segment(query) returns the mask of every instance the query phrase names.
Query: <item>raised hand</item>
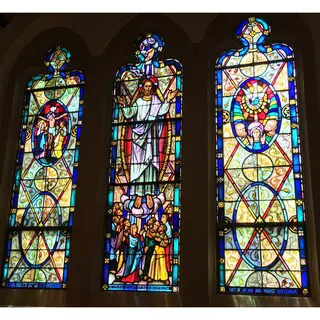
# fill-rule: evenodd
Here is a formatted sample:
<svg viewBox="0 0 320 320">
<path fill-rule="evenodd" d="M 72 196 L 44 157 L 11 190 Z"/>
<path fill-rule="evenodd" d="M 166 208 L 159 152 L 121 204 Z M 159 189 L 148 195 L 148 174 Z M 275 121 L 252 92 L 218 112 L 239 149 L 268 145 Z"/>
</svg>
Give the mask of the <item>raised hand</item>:
<svg viewBox="0 0 320 320">
<path fill-rule="evenodd" d="M 115 102 L 118 102 L 121 106 L 125 106 L 129 105 L 130 101 L 129 97 L 127 96 L 118 96 L 115 98 Z"/>
<path fill-rule="evenodd" d="M 167 97 L 167 102 L 169 102 L 173 100 L 175 98 L 179 91 L 177 90 L 171 91 L 173 90 L 169 90 Z"/>
<path fill-rule="evenodd" d="M 125 97 L 117 96 L 116 99 L 116 103 L 117 101 L 120 105 L 125 106 L 126 102 L 127 101 L 123 98 Z"/>
</svg>

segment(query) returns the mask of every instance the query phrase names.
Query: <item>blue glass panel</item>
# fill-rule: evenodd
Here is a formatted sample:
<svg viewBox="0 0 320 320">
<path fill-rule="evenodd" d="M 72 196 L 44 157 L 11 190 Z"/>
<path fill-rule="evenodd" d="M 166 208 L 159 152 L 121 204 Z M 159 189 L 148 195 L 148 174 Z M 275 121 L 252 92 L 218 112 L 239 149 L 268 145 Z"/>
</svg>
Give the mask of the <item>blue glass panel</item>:
<svg viewBox="0 0 320 320">
<path fill-rule="evenodd" d="M 16 178 L 16 180 L 20 180 L 21 174 L 21 169 L 17 169 L 16 172 L 15 180 Z"/>
<path fill-rule="evenodd" d="M 221 112 L 218 112 L 217 117 L 217 123 L 222 124 L 223 123 L 223 119 L 222 114 Z"/>
<path fill-rule="evenodd" d="M 79 151 L 77 148 L 75 151 L 74 161 L 77 162 L 79 161 Z"/>
<path fill-rule="evenodd" d="M 10 218 L 10 223 L 9 221 L 10 227 L 14 227 L 15 223 L 16 215 L 14 214 L 12 214 Z"/>
<path fill-rule="evenodd" d="M 17 207 L 18 199 L 18 194 L 19 196 L 18 192 L 14 192 L 13 198 L 12 207 Z"/>
<path fill-rule="evenodd" d="M 77 129 L 77 140 L 79 140 L 81 135 L 81 129 L 82 131 L 80 124 Z"/>
<path fill-rule="evenodd" d="M 65 269 L 64 267 L 63 275 L 63 279 L 65 283 L 66 282 L 68 273 L 67 264 Z"/>
<path fill-rule="evenodd" d="M 174 255 L 178 255 L 179 251 L 179 240 L 176 236 L 174 239 L 173 248 L 173 253 Z"/>
<path fill-rule="evenodd" d="M 297 129 L 292 129 L 292 143 L 294 148 L 297 148 L 298 146 L 298 133 Z"/>
<path fill-rule="evenodd" d="M 297 206 L 297 218 L 298 222 L 303 222 L 304 220 L 304 216 L 303 207 L 301 206 Z"/>
<path fill-rule="evenodd" d="M 104 264 L 104 268 L 103 275 L 104 281 L 106 282 L 108 281 L 109 271 L 109 266 L 108 264 Z"/>
<path fill-rule="evenodd" d="M 119 108 L 115 107 L 114 110 L 114 117 L 113 115 L 114 120 L 117 120 L 119 117 Z"/>
<path fill-rule="evenodd" d="M 293 67 L 292 62 L 288 62 L 287 65 L 288 78 L 289 77 L 293 77 L 294 75 Z"/>
<path fill-rule="evenodd" d="M 300 179 L 296 179 L 295 181 L 296 197 L 298 198 L 302 198 L 302 192 L 301 185 L 301 181 Z"/>
<path fill-rule="evenodd" d="M 112 146 L 112 148 L 111 161 L 114 162 L 116 161 L 117 151 L 116 146 Z"/>
<path fill-rule="evenodd" d="M 74 167 L 73 169 L 73 173 L 72 182 L 74 184 L 76 184 L 78 173 L 78 167 Z"/>
<path fill-rule="evenodd" d="M 177 81 L 176 86 L 179 91 L 180 89 L 181 91 L 181 77 L 179 76 L 176 77 L 176 83 Z"/>
<path fill-rule="evenodd" d="M 302 272 L 301 277 L 302 275 L 302 287 L 304 288 L 308 287 L 307 274 L 307 272 Z"/>
<path fill-rule="evenodd" d="M 295 165 L 299 165 L 300 163 L 300 161 L 299 154 L 293 154 L 293 162 Z"/>
<path fill-rule="evenodd" d="M 180 188 L 178 187 L 176 187 L 174 191 L 174 206 L 179 206 L 180 204 Z"/>
<path fill-rule="evenodd" d="M 75 200 L 76 194 L 76 190 L 72 190 L 71 193 L 70 207 L 71 206 L 75 206 Z"/>
<path fill-rule="evenodd" d="M 176 97 L 176 113 L 179 114 L 181 113 L 181 97 Z"/>
<path fill-rule="evenodd" d="M 175 145 L 176 151 L 175 149 L 176 154 L 176 158 L 180 159 L 180 141 L 176 141 Z"/>
<path fill-rule="evenodd" d="M 7 278 L 8 273 L 8 269 L 6 266 L 4 269 L 4 278 Z"/>
<path fill-rule="evenodd" d="M 219 70 L 216 74 L 217 83 L 220 84 L 222 83 L 222 72 L 220 71 Z M 222 103 L 219 104 L 218 102 L 219 107 L 221 104 Z"/>
<path fill-rule="evenodd" d="M 223 140 L 221 136 L 218 136 L 217 141 L 217 152 L 223 152 Z"/>
<path fill-rule="evenodd" d="M 118 131 L 118 127 L 116 126 L 114 127 L 113 128 L 113 135 L 112 139 L 115 140 L 117 140 Z"/>
<path fill-rule="evenodd" d="M 13 241 L 9 240 L 8 239 L 7 246 L 7 251 L 6 255 L 9 256 L 11 247 L 11 242 Z"/>
<path fill-rule="evenodd" d="M 110 183 L 114 183 L 115 181 L 115 170 L 113 167 L 110 171 Z"/>
<path fill-rule="evenodd" d="M 112 207 L 113 201 L 113 193 L 112 189 L 109 193 L 108 202 L 109 200 L 109 206 Z"/>
<path fill-rule="evenodd" d="M 176 123 L 175 130 L 176 131 L 175 134 L 179 136 L 181 133 L 181 122 L 179 119 Z"/>
<path fill-rule="evenodd" d="M 78 114 L 79 120 L 81 120 L 83 115 L 83 107 L 81 104 L 79 107 Z"/>
<path fill-rule="evenodd" d="M 110 239 L 106 239 L 105 244 L 106 249 L 109 253 L 110 249 Z"/>
<path fill-rule="evenodd" d="M 295 92 L 295 85 L 294 81 L 290 81 L 289 84 L 289 92 Z"/>
<path fill-rule="evenodd" d="M 178 280 L 178 267 L 177 265 L 173 265 L 173 284 L 177 284 Z"/>
<path fill-rule="evenodd" d="M 297 115 L 296 110 L 296 106 L 291 106 L 290 111 L 290 116 L 296 118 Z"/>
<path fill-rule="evenodd" d="M 175 214 L 173 218 L 174 218 L 173 227 L 174 227 L 174 231 L 178 231 L 179 229 L 179 215 L 177 214 Z"/>
<path fill-rule="evenodd" d="M 69 226 L 71 227 L 73 224 L 73 214 L 70 214 L 69 219 Z"/>
</svg>

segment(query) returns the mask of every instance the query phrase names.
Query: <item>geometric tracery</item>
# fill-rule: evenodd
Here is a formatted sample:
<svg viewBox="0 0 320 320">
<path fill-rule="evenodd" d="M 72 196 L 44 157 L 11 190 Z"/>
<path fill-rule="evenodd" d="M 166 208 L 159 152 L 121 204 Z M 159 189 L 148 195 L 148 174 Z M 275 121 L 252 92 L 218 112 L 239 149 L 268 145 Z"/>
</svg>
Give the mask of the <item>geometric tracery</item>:
<svg viewBox="0 0 320 320">
<path fill-rule="evenodd" d="M 49 50 L 44 62 L 49 71 L 48 74 L 34 76 L 28 83 L 25 95 L 25 105 L 23 110 L 16 169 L 15 173 L 7 244 L 2 286 L 12 288 L 65 288 L 68 274 L 68 261 L 70 252 L 71 230 L 75 205 L 75 198 L 78 162 L 79 156 L 79 140 L 82 121 L 83 105 L 84 77 L 81 71 L 65 71 L 71 56 L 70 52 L 65 48 L 58 46 Z"/>
<path fill-rule="evenodd" d="M 284 44 L 264 45 L 264 40 L 271 30 L 267 23 L 261 19 L 252 17 L 242 23 L 237 31 L 237 36 L 243 44 L 243 49 L 225 51 L 218 59 L 216 66 L 216 111 L 217 149 L 216 148 L 218 226 L 219 248 L 218 252 L 219 264 L 219 292 L 250 294 L 309 295 L 309 282 L 307 268 L 307 255 L 305 245 L 305 224 L 302 175 L 299 134 L 299 124 L 296 91 L 294 56 L 292 49 Z"/>
</svg>

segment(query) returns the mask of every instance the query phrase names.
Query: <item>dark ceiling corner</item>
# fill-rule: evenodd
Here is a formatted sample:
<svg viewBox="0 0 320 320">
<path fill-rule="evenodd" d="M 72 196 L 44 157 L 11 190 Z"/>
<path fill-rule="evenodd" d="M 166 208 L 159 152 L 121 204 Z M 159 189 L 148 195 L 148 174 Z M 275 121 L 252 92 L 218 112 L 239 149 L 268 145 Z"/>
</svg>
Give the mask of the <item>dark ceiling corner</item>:
<svg viewBox="0 0 320 320">
<path fill-rule="evenodd" d="M 1 30 L 7 26 L 12 20 L 13 16 L 13 14 L 4 13 L 0 13 L 0 30 Z"/>
</svg>

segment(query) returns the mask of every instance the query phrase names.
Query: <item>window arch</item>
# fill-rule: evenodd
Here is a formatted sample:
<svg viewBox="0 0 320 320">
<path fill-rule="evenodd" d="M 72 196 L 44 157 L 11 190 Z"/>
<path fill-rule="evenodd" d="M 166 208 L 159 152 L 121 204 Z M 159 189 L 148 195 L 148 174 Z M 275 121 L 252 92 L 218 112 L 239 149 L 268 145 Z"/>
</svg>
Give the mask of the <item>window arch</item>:
<svg viewBox="0 0 320 320">
<path fill-rule="evenodd" d="M 176 59 L 157 60 L 164 45 L 163 39 L 155 34 L 149 34 L 138 39 L 136 54 L 139 64 L 129 64 L 121 68 L 116 75 L 113 95 L 114 99 L 110 156 L 107 226 L 103 280 L 103 290 L 178 292 L 179 282 L 180 194 L 181 184 L 180 180 L 182 100 L 182 66 Z"/>
<path fill-rule="evenodd" d="M 256 18 L 250 18 L 241 24 L 237 31 L 237 36 L 243 44 L 243 48 L 230 50 L 219 56 L 215 69 L 216 81 L 216 148 L 217 182 L 218 260 L 219 266 L 218 279 L 219 291 L 228 293 L 309 296 L 309 280 L 308 276 L 303 186 L 300 146 L 294 55 L 293 50 L 285 44 L 264 45 L 264 40 L 271 30 L 264 20 Z"/>
<path fill-rule="evenodd" d="M 68 263 L 70 252 L 71 230 L 75 208 L 75 201 L 80 139 L 83 109 L 84 77 L 81 71 L 66 71 L 67 65 L 70 61 L 71 53 L 65 48 L 58 46 L 49 50 L 44 62 L 50 73 L 35 76 L 27 83 L 21 125 L 16 167 L 14 177 L 11 207 L 3 275 L 3 286 L 9 288 L 65 288 L 68 274 Z"/>
</svg>

